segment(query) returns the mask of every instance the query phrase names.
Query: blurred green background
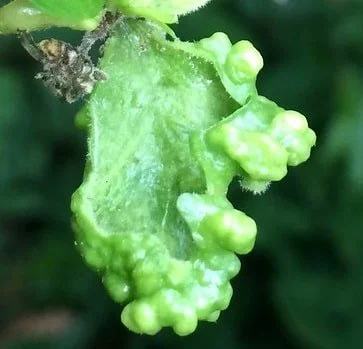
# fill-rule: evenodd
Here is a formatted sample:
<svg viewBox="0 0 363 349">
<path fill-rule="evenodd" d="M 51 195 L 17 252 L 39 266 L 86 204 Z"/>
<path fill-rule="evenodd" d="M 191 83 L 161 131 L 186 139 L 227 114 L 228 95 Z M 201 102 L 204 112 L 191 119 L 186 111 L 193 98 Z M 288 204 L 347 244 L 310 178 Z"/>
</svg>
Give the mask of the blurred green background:
<svg viewBox="0 0 363 349">
<path fill-rule="evenodd" d="M 54 348 L 58 349 L 111 348 L 144 349 L 193 348 L 256 349 L 262 348 L 325 349 L 363 349 L 363 41 L 363 0 L 214 0 L 208 7 L 181 20 L 175 29 L 181 38 L 192 40 L 211 35 L 214 31 L 225 31 L 233 41 L 250 39 L 261 52 L 265 60 L 265 66 L 258 79 L 259 92 L 283 106 L 303 112 L 318 136 L 318 142 L 308 163 L 292 169 L 281 183 L 273 184 L 265 195 L 256 196 L 240 191 L 236 183 L 232 183 L 229 196 L 234 204 L 256 220 L 259 230 L 256 247 L 248 256 L 243 257 L 241 274 L 233 280 L 234 294 L 230 307 L 221 316 L 217 324 L 200 324 L 197 331 L 187 338 L 179 338 L 167 330 L 154 337 L 140 336 L 128 332 L 119 321 L 120 308 L 109 299 L 98 277 L 85 266 L 73 244 L 74 239 L 70 226 L 70 196 L 81 181 L 86 152 L 84 135 L 74 127 L 73 117 L 80 105 L 68 105 L 59 101 L 37 81 L 32 78 L 41 68 L 22 48 L 14 36 L 0 38 L 0 348 Z M 81 34 L 59 29 L 39 32 L 35 38 L 55 37 L 72 42 L 79 40 Z"/>
</svg>

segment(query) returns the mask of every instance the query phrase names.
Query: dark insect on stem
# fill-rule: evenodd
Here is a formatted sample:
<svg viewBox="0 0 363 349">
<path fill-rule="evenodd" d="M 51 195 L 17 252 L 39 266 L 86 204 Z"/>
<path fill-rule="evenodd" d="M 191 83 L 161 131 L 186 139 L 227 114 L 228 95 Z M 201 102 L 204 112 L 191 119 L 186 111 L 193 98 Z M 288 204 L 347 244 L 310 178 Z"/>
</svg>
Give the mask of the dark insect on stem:
<svg viewBox="0 0 363 349">
<path fill-rule="evenodd" d="M 81 98 L 91 93 L 96 82 L 106 80 L 106 75 L 94 65 L 89 55 L 89 51 L 97 41 L 104 41 L 107 37 L 113 24 L 117 18 L 116 14 L 106 13 L 98 28 L 85 34 L 79 46 L 75 47 L 66 42 L 54 39 L 47 39 L 37 43 L 33 39 L 30 33 L 25 31 L 18 31 L 21 42 L 23 46 L 31 56 L 43 65 L 43 71 L 37 74 L 34 78 L 42 80 L 45 85 L 51 90 L 53 94 L 69 103 L 75 102 Z"/>
</svg>

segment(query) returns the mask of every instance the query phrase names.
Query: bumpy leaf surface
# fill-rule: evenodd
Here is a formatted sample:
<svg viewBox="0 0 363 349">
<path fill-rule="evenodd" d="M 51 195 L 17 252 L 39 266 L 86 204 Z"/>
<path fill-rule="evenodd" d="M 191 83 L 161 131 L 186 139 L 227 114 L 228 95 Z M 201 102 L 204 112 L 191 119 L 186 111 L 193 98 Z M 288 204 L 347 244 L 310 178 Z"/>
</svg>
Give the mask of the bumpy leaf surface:
<svg viewBox="0 0 363 349">
<path fill-rule="evenodd" d="M 88 129 L 89 151 L 83 185 L 73 194 L 72 207 L 78 246 L 86 261 L 102 275 L 103 283 L 116 302 L 128 302 L 120 317 L 127 327 L 138 333 L 155 334 L 163 327 L 171 326 L 178 335 L 187 335 L 195 330 L 198 320 L 214 321 L 228 305 L 233 292 L 229 280 L 239 272 L 240 263 L 235 253 L 248 253 L 253 247 L 256 234 L 256 224 L 250 217 L 234 209 L 226 197 L 228 185 L 235 175 L 242 176 L 245 187 L 255 191 L 263 190 L 270 181 L 279 180 L 286 175 L 287 165 L 296 165 L 306 160 L 315 141 L 315 134 L 308 128 L 305 118 L 297 112 L 285 111 L 274 103 L 258 95 L 255 86 L 256 75 L 262 67 L 262 58 L 250 42 L 242 41 L 233 45 L 225 34 L 218 33 L 195 44 L 166 40 L 162 29 L 148 22 L 122 19 L 107 43 L 101 65 L 108 77 L 107 81 L 98 85 L 77 120 L 77 124 Z"/>
</svg>

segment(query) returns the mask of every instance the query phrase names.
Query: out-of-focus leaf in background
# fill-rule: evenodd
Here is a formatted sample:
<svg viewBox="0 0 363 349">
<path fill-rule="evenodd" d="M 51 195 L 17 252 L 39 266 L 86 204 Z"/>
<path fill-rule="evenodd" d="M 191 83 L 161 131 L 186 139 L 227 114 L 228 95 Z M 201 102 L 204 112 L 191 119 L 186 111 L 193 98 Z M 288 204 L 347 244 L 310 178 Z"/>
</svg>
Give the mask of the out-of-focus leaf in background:
<svg viewBox="0 0 363 349">
<path fill-rule="evenodd" d="M 99 15 L 104 5 L 104 0 L 74 0 L 70 1 L 66 0 L 29 0 L 33 5 L 42 10 L 47 14 L 55 17 L 56 18 L 74 19 L 76 20 L 93 18 Z"/>
<path fill-rule="evenodd" d="M 15 37 L 0 37 L 0 278 L 0 348 L 121 348 L 140 349 L 199 347 L 235 349 L 283 348 L 310 349 L 357 349 L 363 347 L 363 278 L 361 272 L 363 265 L 363 1 L 356 0 L 214 0 L 210 5 L 192 15 L 181 18 L 179 25 L 173 27 L 182 39 L 194 40 L 224 30 L 233 40 L 250 39 L 261 52 L 266 62 L 258 81 L 259 92 L 287 108 L 296 109 L 305 114 L 318 136 L 318 143 L 307 163 L 291 171 L 285 180 L 272 186 L 261 198 L 240 190 L 237 181 L 231 185 L 229 196 L 234 204 L 256 220 L 259 230 L 256 247 L 242 262 L 241 274 L 234 280 L 234 295 L 230 306 L 215 324 L 204 324 L 190 337 L 180 338 L 167 331 L 155 337 L 141 337 L 127 332 L 120 324 L 118 307 L 109 300 L 98 279 L 84 264 L 73 245 L 69 209 L 70 195 L 80 183 L 86 154 L 84 135 L 74 127 L 73 117 L 79 106 L 71 107 L 56 100 L 33 76 L 41 68 L 22 49 Z M 67 40 L 77 40 L 76 36 L 58 30 L 41 32 L 38 37 L 54 36 Z"/>
</svg>

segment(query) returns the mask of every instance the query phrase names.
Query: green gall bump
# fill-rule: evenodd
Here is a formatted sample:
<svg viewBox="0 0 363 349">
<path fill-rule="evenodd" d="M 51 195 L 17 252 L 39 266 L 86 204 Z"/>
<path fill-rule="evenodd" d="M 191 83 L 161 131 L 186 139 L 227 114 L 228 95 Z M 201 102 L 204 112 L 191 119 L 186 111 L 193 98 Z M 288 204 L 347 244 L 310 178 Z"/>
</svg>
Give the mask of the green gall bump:
<svg viewBox="0 0 363 349">
<path fill-rule="evenodd" d="M 196 47 L 200 47 L 201 48 L 211 55 L 211 60 L 214 60 L 220 64 L 223 64 L 232 46 L 232 44 L 229 38 L 225 33 L 221 32 L 216 32 L 211 37 L 203 39 L 196 43 Z"/>
<path fill-rule="evenodd" d="M 220 298 L 218 305 L 218 309 L 223 310 L 227 309 L 229 305 L 233 294 L 233 290 L 231 285 L 229 283 L 225 285 L 223 291 L 223 297 Z"/>
<path fill-rule="evenodd" d="M 262 68 L 263 62 L 262 57 L 249 41 L 242 41 L 234 45 L 232 45 L 227 35 L 219 32 L 214 34 L 208 38 L 200 40 L 201 41 L 190 46 L 190 43 L 178 43 L 179 47 L 195 55 L 197 55 L 213 63 L 214 66 L 220 77 L 222 83 L 227 91 L 233 99 L 242 105 L 246 102 L 249 97 L 257 96 L 257 92 L 255 82 L 258 71 Z"/>
<path fill-rule="evenodd" d="M 190 262 L 188 261 L 182 261 L 174 260 L 171 262 L 171 266 L 170 270 L 167 275 L 169 285 L 173 287 L 178 287 L 176 286 L 180 285 L 186 281 L 191 275 L 192 270 L 192 266 Z"/>
<path fill-rule="evenodd" d="M 159 271 L 155 269 L 155 264 L 149 268 L 144 268 L 143 265 L 137 265 L 132 273 L 132 277 L 135 289 L 136 289 L 139 295 L 149 295 L 158 290 L 163 286 L 163 280 L 161 279 Z"/>
<path fill-rule="evenodd" d="M 224 210 L 205 218 L 202 222 L 200 228 L 201 231 L 208 234 L 212 234 L 220 246 L 234 252 L 241 254 L 245 254 L 250 252 L 254 246 L 257 230 L 254 220 L 237 210 Z"/>
<path fill-rule="evenodd" d="M 105 286 L 113 299 L 117 302 L 123 302 L 129 298 L 130 294 L 130 287 L 128 283 L 124 282 L 120 276 L 116 274 L 108 274 L 104 277 L 103 282 L 104 286 Z"/>
<path fill-rule="evenodd" d="M 283 144 L 289 154 L 288 163 L 291 166 L 295 166 L 307 160 L 310 155 L 311 147 L 315 145 L 316 139 L 315 133 L 310 129 L 308 127 L 307 121 L 303 115 L 294 111 L 286 111 L 277 115 L 271 125 L 271 132 L 272 136 Z"/>
<path fill-rule="evenodd" d="M 258 180 L 271 181 L 281 180 L 287 173 L 287 167 L 286 169 L 288 155 L 284 147 L 267 134 L 260 132 L 244 132 L 238 130 L 229 124 L 224 124 L 219 127 L 212 130 L 207 136 L 209 141 L 222 147 L 231 158 L 238 162 L 242 169 L 251 177 Z"/>
<path fill-rule="evenodd" d="M 220 315 L 220 311 L 216 311 L 211 314 L 210 315 L 206 320 L 206 321 L 211 322 L 216 322 L 218 319 Z"/>
<path fill-rule="evenodd" d="M 101 250 L 97 249 L 93 249 L 88 246 L 84 246 L 81 250 L 81 253 L 86 262 L 90 265 L 97 269 L 102 268 L 103 268 L 107 259 L 105 255 L 106 254 L 103 254 Z"/>
<path fill-rule="evenodd" d="M 258 193 L 265 191 L 271 181 L 281 180 L 287 173 L 287 165 L 294 166 L 306 160 L 310 155 L 311 147 L 315 144 L 316 138 L 314 132 L 310 129 L 304 116 L 294 111 L 285 111 L 274 103 L 263 97 L 252 97 L 248 103 L 227 118 L 208 130 L 206 134 L 206 141 L 212 149 L 223 149 L 226 155 L 237 162 L 242 170 L 239 174 L 243 177 L 242 184 L 245 189 Z"/>
<path fill-rule="evenodd" d="M 181 336 L 185 336 L 190 334 L 195 331 L 196 328 L 198 323 L 197 315 L 193 309 L 189 307 L 185 307 L 182 312 L 178 315 L 177 320 L 173 328 L 175 332 L 176 333 Z"/>
<path fill-rule="evenodd" d="M 121 315 L 121 320 L 128 328 L 137 333 L 144 333 L 149 335 L 153 335 L 160 331 L 161 327 L 155 311 L 151 305 L 145 302 L 133 302 L 126 306 Z"/>
<path fill-rule="evenodd" d="M 255 47 L 248 41 L 241 41 L 233 45 L 227 56 L 225 63 L 225 69 L 226 73 L 231 80 L 236 84 L 240 84 L 248 80 L 255 79 L 258 73 L 263 67 L 263 58 Z"/>
<path fill-rule="evenodd" d="M 209 195 L 192 194 L 188 193 L 184 193 L 179 196 L 177 203 L 177 207 L 183 217 L 188 224 L 192 232 L 198 230 L 199 224 L 203 220 L 205 216 L 213 214 L 217 212 L 221 209 L 229 208 L 233 208 L 232 204 L 224 197 Z"/>
</svg>

